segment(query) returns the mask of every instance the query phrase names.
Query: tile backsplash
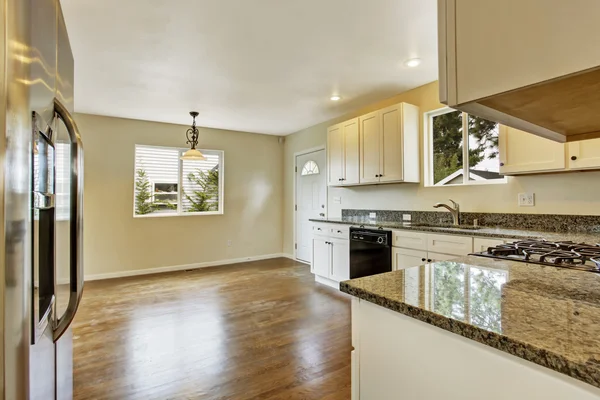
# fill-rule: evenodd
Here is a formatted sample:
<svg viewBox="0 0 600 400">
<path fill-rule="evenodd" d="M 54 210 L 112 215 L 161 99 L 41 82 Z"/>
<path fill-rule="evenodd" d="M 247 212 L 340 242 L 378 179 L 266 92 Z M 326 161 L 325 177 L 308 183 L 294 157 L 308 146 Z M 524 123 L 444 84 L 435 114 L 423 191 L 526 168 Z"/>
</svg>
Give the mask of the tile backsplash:
<svg viewBox="0 0 600 400">
<path fill-rule="evenodd" d="M 514 229 L 536 230 L 554 232 L 600 233 L 600 216 L 590 215 L 531 214 L 460 212 L 461 224 L 466 225 L 473 225 L 476 219 L 480 226 Z M 367 221 L 373 219 L 369 217 L 370 213 L 376 213 L 376 221 L 403 222 L 403 215 L 407 214 L 411 216 L 411 222 L 435 224 L 439 223 L 452 224 L 452 218 L 450 212 L 425 211 L 377 210 L 342 209 L 342 219 L 349 218 Z"/>
</svg>

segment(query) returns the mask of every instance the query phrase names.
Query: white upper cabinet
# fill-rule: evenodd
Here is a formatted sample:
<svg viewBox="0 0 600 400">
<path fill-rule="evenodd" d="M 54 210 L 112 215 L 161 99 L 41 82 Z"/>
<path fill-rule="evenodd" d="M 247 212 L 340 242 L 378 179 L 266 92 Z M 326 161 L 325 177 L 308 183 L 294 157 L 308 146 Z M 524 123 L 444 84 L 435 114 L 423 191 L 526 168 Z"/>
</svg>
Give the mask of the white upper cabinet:
<svg viewBox="0 0 600 400">
<path fill-rule="evenodd" d="M 351 120 L 329 127 L 327 137 L 327 154 L 328 176 L 328 185 L 333 186 L 340 186 L 350 184 L 357 184 L 359 181 L 359 134 L 358 117 Z"/>
<path fill-rule="evenodd" d="M 406 103 L 401 103 L 379 111 L 380 121 L 380 156 L 379 160 L 380 166 L 380 182 L 420 182 L 419 147 L 419 107 Z"/>
<path fill-rule="evenodd" d="M 600 139 L 594 139 L 585 141 L 569 143 L 568 148 L 569 155 L 568 162 L 569 169 L 575 170 L 582 169 L 596 169 L 600 168 Z"/>
<path fill-rule="evenodd" d="M 327 163 L 328 185 L 332 186 L 341 185 L 344 173 L 344 146 L 343 133 L 341 123 L 328 128 L 327 141 Z"/>
<path fill-rule="evenodd" d="M 500 173 L 507 175 L 542 172 L 561 171 L 565 169 L 565 144 L 559 143 L 512 128 L 500 125 L 499 140 Z"/>
<path fill-rule="evenodd" d="M 328 150 L 328 164 L 334 168 L 334 173 L 330 174 L 329 185 L 333 186 L 398 182 L 420 182 L 419 147 L 419 107 L 405 103 L 400 103 L 393 106 L 364 115 L 356 119 L 330 127 L 328 131 L 328 146 L 338 146 Z M 343 174 L 335 169 L 340 164 L 335 156 L 344 153 Z M 340 145 L 339 132 L 344 139 L 344 144 Z M 339 150 L 339 145 L 343 150 Z"/>
<path fill-rule="evenodd" d="M 359 122 L 358 118 L 357 118 L 341 123 L 342 127 L 344 139 L 344 170 L 343 185 L 350 185 L 359 183 Z"/>
<path fill-rule="evenodd" d="M 559 143 L 512 128 L 501 125 L 499 135 L 500 174 L 509 175 L 529 174 L 555 172 L 561 172 L 573 170 L 600 169 L 600 139 L 585 140 L 566 144 Z"/>
<path fill-rule="evenodd" d="M 561 142 L 600 138 L 600 66 L 600 35 L 598 31 L 598 17 L 600 13 L 600 0 L 438 0 L 438 12 L 440 100 L 454 108 L 550 139 Z"/>
<path fill-rule="evenodd" d="M 381 130 L 381 124 L 379 111 L 359 117 L 360 125 L 360 183 L 375 183 L 379 182 L 380 168 Z"/>
</svg>

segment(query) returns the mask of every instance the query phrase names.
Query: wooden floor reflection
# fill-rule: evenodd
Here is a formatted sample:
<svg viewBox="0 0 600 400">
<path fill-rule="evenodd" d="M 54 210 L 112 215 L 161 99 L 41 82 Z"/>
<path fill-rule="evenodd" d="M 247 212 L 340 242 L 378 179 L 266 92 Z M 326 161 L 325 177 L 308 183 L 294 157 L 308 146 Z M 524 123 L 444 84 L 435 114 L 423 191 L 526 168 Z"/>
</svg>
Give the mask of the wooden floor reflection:
<svg viewBox="0 0 600 400">
<path fill-rule="evenodd" d="M 74 324 L 74 370 L 75 400 L 120 399 L 226 399 L 231 400 L 258 399 L 301 399 L 346 400 L 350 398 L 350 298 L 344 294 L 315 283 L 308 266 L 286 259 L 272 259 L 229 266 L 121 279 L 87 282 L 82 303 Z"/>
</svg>

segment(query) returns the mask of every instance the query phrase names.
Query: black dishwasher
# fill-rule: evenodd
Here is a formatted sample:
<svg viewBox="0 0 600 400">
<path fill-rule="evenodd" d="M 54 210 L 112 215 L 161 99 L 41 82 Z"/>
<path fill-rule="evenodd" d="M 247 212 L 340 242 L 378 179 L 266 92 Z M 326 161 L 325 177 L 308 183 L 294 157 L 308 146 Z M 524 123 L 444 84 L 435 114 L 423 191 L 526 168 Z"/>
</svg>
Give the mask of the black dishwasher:
<svg viewBox="0 0 600 400">
<path fill-rule="evenodd" d="M 350 279 L 362 277 L 392 271 L 392 259 L 391 250 L 392 232 L 388 230 L 376 229 L 369 229 L 361 227 L 350 227 Z"/>
</svg>

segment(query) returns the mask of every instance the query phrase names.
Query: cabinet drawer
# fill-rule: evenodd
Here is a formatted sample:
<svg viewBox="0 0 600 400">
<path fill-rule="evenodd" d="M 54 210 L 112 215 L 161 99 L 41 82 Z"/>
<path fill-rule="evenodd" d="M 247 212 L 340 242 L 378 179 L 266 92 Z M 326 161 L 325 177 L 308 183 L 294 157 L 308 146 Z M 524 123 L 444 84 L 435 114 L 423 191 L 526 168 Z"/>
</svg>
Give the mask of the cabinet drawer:
<svg viewBox="0 0 600 400">
<path fill-rule="evenodd" d="M 393 246 L 418 250 L 427 250 L 427 234 L 425 233 L 409 231 L 399 230 L 393 230 Z"/>
<path fill-rule="evenodd" d="M 472 237 L 448 235 L 428 234 L 427 237 L 427 251 L 432 252 L 461 256 L 471 253 L 473 249 L 473 241 Z"/>
<path fill-rule="evenodd" d="M 312 231 L 313 229 L 313 234 L 322 235 L 326 235 L 328 236 L 330 234 L 331 226 L 326 224 L 318 223 L 317 224 L 313 224 Z"/>
<path fill-rule="evenodd" d="M 332 225 L 334 226 L 330 226 L 329 231 L 330 235 L 337 238 L 344 239 L 348 239 L 349 237 L 349 226 L 345 225 Z"/>
</svg>

